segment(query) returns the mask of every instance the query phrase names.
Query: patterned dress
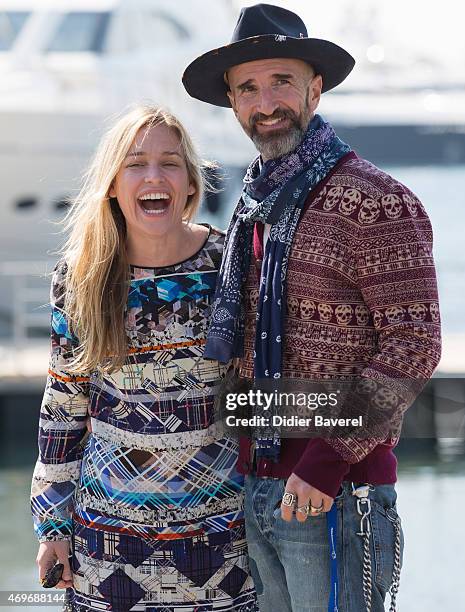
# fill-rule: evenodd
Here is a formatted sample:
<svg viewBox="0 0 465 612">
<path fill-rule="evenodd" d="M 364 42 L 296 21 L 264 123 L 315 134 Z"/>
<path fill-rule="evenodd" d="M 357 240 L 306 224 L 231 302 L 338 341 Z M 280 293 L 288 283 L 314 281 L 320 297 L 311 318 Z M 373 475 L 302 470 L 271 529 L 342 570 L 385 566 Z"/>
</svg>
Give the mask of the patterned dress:
<svg viewBox="0 0 465 612">
<path fill-rule="evenodd" d="M 212 228 L 205 244 L 194 256 L 178 264 L 160 269 L 133 267 L 125 321 L 129 352 L 124 367 L 110 375 L 93 372 L 90 377 L 70 376 L 66 370 L 76 338 L 70 333 L 64 313 L 62 296 L 67 268 L 63 262 L 57 266 L 52 285 L 52 350 L 49 374 L 40 416 L 39 455 L 33 477 L 31 501 L 36 533 L 40 541 L 71 539 L 74 589 L 68 589 L 69 609 L 75 611 L 156 612 L 257 611 L 253 582 L 249 575 L 243 516 L 243 478 L 235 469 L 238 452 L 237 442 L 227 437 L 214 416 L 213 405 L 220 379 L 225 376 L 227 367 L 202 358 L 210 309 L 225 236 Z M 86 435 L 86 414 L 91 413 L 92 434 Z"/>
</svg>

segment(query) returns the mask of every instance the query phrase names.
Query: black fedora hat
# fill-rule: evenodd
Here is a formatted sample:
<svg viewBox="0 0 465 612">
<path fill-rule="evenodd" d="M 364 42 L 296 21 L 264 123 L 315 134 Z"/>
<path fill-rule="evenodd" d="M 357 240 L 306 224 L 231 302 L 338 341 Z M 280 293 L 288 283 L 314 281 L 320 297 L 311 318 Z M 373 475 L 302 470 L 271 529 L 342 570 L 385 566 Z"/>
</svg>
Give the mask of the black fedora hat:
<svg viewBox="0 0 465 612">
<path fill-rule="evenodd" d="M 230 107 L 224 75 L 227 70 L 236 65 L 260 59 L 285 58 L 300 59 L 309 63 L 322 78 L 323 83 L 322 92 L 328 91 L 342 82 L 352 70 L 355 60 L 348 52 L 330 41 L 308 37 L 305 25 L 300 17 L 287 9 L 267 4 L 258 4 L 241 10 L 230 44 L 208 52 L 195 59 L 185 70 L 182 81 L 187 92 L 193 97 L 217 106 Z"/>
</svg>

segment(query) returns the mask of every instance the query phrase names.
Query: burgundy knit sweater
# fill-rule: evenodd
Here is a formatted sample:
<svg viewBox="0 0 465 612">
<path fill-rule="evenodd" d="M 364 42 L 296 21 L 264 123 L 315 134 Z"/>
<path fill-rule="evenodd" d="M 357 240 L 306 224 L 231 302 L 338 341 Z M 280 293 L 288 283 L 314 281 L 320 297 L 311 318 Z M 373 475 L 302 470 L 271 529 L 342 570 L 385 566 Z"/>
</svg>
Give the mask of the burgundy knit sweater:
<svg viewBox="0 0 465 612">
<path fill-rule="evenodd" d="M 432 250 L 432 231 L 429 219 L 420 201 L 409 189 L 354 153 L 349 153 L 341 159 L 328 176 L 310 192 L 293 241 L 287 275 L 287 312 L 285 316 L 282 377 L 288 379 L 344 379 L 369 378 L 389 383 L 395 379 L 429 379 L 440 359 L 441 343 L 437 285 Z M 397 463 L 392 450 L 398 440 L 335 438 L 283 439 L 279 463 L 260 458 L 256 473 L 263 477 L 287 478 L 292 472 L 331 497 L 335 497 L 343 480 L 384 484 L 395 483 Z M 246 286 L 245 352 L 239 368 L 240 377 L 253 379 L 253 355 L 259 279 L 263 254 L 263 224 L 256 224 L 254 236 L 254 248 Z M 245 474 L 253 470 L 252 446 L 249 439 L 241 438 L 238 470 Z M 405 403 L 393 408 L 393 419 L 401 419 Z"/>
</svg>

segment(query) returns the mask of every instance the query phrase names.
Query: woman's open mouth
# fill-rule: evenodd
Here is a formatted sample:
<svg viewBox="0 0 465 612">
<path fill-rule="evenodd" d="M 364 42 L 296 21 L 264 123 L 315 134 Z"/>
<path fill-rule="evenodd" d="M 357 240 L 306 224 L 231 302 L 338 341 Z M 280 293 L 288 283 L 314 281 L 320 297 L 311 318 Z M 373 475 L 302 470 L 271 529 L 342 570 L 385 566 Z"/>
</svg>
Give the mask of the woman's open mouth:
<svg viewBox="0 0 465 612">
<path fill-rule="evenodd" d="M 168 209 L 171 202 L 171 196 L 166 192 L 150 192 L 140 196 L 137 200 L 140 207 L 145 214 L 153 216 L 164 214 Z"/>
</svg>

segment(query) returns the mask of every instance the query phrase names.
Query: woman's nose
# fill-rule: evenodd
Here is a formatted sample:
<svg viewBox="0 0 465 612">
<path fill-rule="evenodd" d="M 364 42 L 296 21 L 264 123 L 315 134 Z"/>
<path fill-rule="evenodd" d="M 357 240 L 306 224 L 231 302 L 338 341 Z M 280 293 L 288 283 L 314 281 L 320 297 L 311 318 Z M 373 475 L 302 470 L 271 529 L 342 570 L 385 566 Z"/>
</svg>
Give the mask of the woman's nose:
<svg viewBox="0 0 465 612">
<path fill-rule="evenodd" d="M 147 166 L 144 178 L 144 182 L 149 183 L 157 183 L 162 181 L 162 174 L 161 169 L 157 166 Z"/>
</svg>

